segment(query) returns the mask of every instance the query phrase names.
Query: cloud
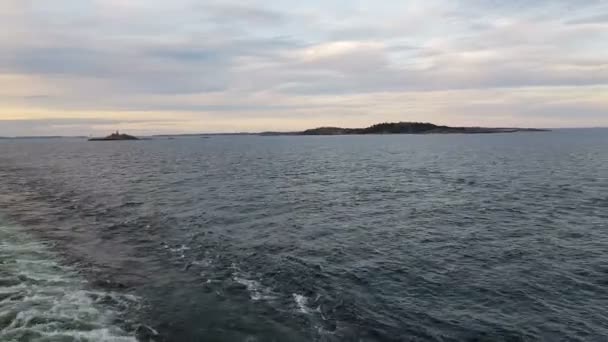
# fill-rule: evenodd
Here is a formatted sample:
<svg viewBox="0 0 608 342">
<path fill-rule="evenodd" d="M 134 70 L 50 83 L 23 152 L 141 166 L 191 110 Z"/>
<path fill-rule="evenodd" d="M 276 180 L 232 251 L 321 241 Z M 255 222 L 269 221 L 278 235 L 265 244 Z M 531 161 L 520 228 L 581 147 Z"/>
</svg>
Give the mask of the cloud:
<svg viewBox="0 0 608 342">
<path fill-rule="evenodd" d="M 143 120 L 123 119 L 119 120 L 113 119 L 87 118 L 51 118 L 49 119 L 29 119 L 7 120 L 0 120 L 0 135 L 7 136 L 11 136 L 28 135 L 33 136 L 66 135 L 91 135 L 97 133 L 103 134 L 107 132 L 111 131 L 117 127 L 134 127 L 136 131 L 140 131 L 144 128 L 151 125 L 157 127 L 173 123 L 171 120 Z"/>
<path fill-rule="evenodd" d="M 476 110 L 500 111 L 503 115 L 492 120 L 513 124 L 531 122 L 528 117 L 551 121 L 551 111 L 556 125 L 566 121 L 559 113 L 576 112 L 579 122 L 597 122 L 606 102 L 596 103 L 594 89 L 608 85 L 608 47 L 600 43 L 608 39 L 605 28 L 607 3 L 595 0 L 573 5 L 571 1 L 503 2 L 434 0 L 333 2 L 287 3 L 275 1 L 230 2 L 182 0 L 171 1 L 123 1 L 107 0 L 38 2 L 9 0 L 0 3 L 0 19 L 4 24 L 0 37 L 0 120 L 16 113 L 47 113 L 59 118 L 76 111 L 90 120 L 103 119 L 111 113 L 133 119 L 154 111 L 160 120 L 145 121 L 147 126 L 162 129 L 205 128 L 204 121 L 220 130 L 233 125 L 243 131 L 272 122 L 309 126 L 346 121 L 353 124 L 385 119 L 425 119 L 417 113 L 426 113 L 443 122 L 491 122 Z M 485 107 L 478 104 L 488 92 L 517 93 L 523 89 L 536 89 L 536 94 L 551 94 L 583 89 L 577 101 L 566 103 L 540 101 L 533 106 L 522 106 L 519 96 L 505 96 L 501 106 Z M 471 115 L 455 113 L 450 108 L 471 108 Z M 89 121 L 90 128 L 114 124 Z M 450 102 L 444 109 L 433 103 Z M 166 123 L 162 118 L 179 118 Z M 45 127 L 60 127 L 47 122 Z"/>
<path fill-rule="evenodd" d="M 566 22 L 567 24 L 571 25 L 592 24 L 608 24 L 608 13 L 603 13 L 605 14 L 601 14 L 588 17 L 570 20 Z"/>
<path fill-rule="evenodd" d="M 205 12 L 211 19 L 219 21 L 228 21 L 229 23 L 242 22 L 251 25 L 278 25 L 283 23 L 286 18 L 281 12 L 254 6 L 241 4 L 219 2 L 221 3 L 204 4 L 199 7 L 201 11 Z"/>
</svg>

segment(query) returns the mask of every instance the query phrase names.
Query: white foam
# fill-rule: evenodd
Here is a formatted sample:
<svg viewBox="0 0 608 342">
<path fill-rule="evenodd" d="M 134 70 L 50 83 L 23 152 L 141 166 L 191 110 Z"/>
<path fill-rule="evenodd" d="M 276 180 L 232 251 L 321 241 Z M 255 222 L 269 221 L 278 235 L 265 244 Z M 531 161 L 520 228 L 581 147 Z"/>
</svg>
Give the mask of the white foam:
<svg viewBox="0 0 608 342">
<path fill-rule="evenodd" d="M 257 281 L 246 278 L 242 274 L 235 273 L 233 276 L 233 280 L 238 283 L 244 285 L 247 289 L 250 295 L 250 298 L 255 301 L 264 300 L 271 300 L 276 298 L 276 297 L 269 288 L 267 288 L 262 285 Z"/>
<path fill-rule="evenodd" d="M 192 248 L 188 247 L 190 246 L 182 245 L 172 248 L 166 245 L 164 245 L 166 249 L 168 248 L 170 252 L 179 255 L 180 258 L 183 259 L 186 257 L 186 252 Z"/>
<path fill-rule="evenodd" d="M 191 263 L 194 265 L 205 267 L 208 267 L 214 264 L 212 259 L 203 259 L 201 260 L 196 260 Z"/>
<path fill-rule="evenodd" d="M 112 323 L 119 315 L 118 308 L 99 304 L 99 299 L 110 298 L 120 306 L 127 306 L 139 302 L 135 296 L 109 292 L 89 291 L 85 289 L 85 282 L 75 271 L 56 262 L 53 254 L 41 243 L 33 242 L 29 236 L 12 226 L 0 225 L 0 260 L 9 261 L 2 264 L 2 270 L 11 278 L 21 282 L 10 286 L 0 286 L 0 294 L 9 295 L 0 302 L 0 316 L 8 319 L 0 327 L 0 341 L 27 340 L 53 341 L 73 340 L 109 342 L 136 342 L 135 338 Z"/>
<path fill-rule="evenodd" d="M 293 297 L 296 304 L 298 308 L 298 311 L 305 314 L 309 314 L 310 310 L 307 305 L 308 303 L 308 299 L 306 296 L 294 293 L 293 292 Z"/>
<path fill-rule="evenodd" d="M 31 341 L 65 341 L 67 337 L 71 341 L 84 341 L 107 342 L 132 342 L 137 341 L 134 337 L 124 336 L 117 335 L 117 331 L 107 328 L 102 328 L 86 331 L 41 331 L 38 329 L 22 329 L 19 331 L 13 331 L 6 334 L 0 334 L 0 336 L 13 337 L 23 336 L 29 334 L 40 336 Z"/>
</svg>

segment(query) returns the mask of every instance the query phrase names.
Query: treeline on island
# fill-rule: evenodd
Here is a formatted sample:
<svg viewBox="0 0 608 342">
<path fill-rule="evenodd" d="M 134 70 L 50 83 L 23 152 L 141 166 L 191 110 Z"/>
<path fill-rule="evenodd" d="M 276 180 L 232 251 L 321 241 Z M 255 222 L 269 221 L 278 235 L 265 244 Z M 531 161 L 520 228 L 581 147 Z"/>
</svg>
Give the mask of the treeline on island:
<svg viewBox="0 0 608 342">
<path fill-rule="evenodd" d="M 525 131 L 547 131 L 542 129 L 518 128 L 496 128 L 474 127 L 453 127 L 437 125 L 429 123 L 417 122 L 399 122 L 395 123 L 380 123 L 364 128 L 321 127 L 297 132 L 281 133 L 283 132 L 264 132 L 263 135 L 351 135 L 374 134 L 437 134 L 460 133 L 466 134 L 483 133 L 509 133 Z"/>
</svg>

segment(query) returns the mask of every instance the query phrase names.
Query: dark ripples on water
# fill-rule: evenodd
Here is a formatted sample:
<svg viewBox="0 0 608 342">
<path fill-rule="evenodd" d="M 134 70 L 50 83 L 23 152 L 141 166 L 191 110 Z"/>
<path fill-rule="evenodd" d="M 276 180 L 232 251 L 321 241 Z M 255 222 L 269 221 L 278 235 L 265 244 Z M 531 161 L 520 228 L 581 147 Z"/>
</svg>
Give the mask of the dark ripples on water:
<svg viewBox="0 0 608 342">
<path fill-rule="evenodd" d="M 114 327 L 109 331 L 134 331 L 138 323 L 150 325 L 169 341 L 604 341 L 608 334 L 608 130 L 578 130 L 528 134 L 405 136 L 294 137 L 224 137 L 106 143 L 91 143 L 78 140 L 0 141 L 0 207 L 6 223 L 50 245 L 57 261 L 70 268 L 66 274 L 88 280 L 81 290 L 120 294 L 139 302 L 125 308 L 115 302 L 100 303 L 111 315 L 124 315 L 131 325 Z M 2 247 L 2 262 L 11 262 L 10 249 Z M 0 310 L 8 310 L 5 302 L 0 302 Z"/>
</svg>

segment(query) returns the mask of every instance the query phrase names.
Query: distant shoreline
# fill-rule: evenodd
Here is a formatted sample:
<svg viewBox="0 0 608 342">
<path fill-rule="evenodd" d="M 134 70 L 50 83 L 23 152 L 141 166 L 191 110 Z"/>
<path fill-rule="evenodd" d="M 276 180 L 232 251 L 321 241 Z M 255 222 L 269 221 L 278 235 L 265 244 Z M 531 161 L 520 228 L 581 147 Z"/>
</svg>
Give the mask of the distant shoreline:
<svg viewBox="0 0 608 342">
<path fill-rule="evenodd" d="M 503 133 L 530 132 L 545 132 L 549 129 L 525 128 L 498 128 L 476 127 L 455 127 L 435 125 L 430 123 L 412 122 L 398 122 L 396 123 L 382 123 L 363 128 L 320 127 L 318 128 L 310 129 L 299 132 L 290 132 L 286 133 L 280 132 L 264 132 L 259 134 L 264 135 L 379 135 L 402 134 L 480 134 Z"/>
<path fill-rule="evenodd" d="M 430 123 L 408 122 L 398 122 L 396 123 L 382 123 L 363 128 L 320 127 L 301 131 L 277 131 L 230 133 L 199 133 L 177 134 L 168 134 L 154 135 L 153 137 L 165 138 L 174 137 L 197 137 L 220 136 L 241 136 L 245 135 L 254 136 L 314 136 L 343 135 L 382 135 L 405 134 L 486 134 L 505 133 L 528 132 L 548 132 L 552 129 L 530 128 L 499 128 L 477 127 L 455 127 L 436 125 Z"/>
<path fill-rule="evenodd" d="M 343 128 L 336 128 L 351 131 L 346 133 L 320 134 L 311 134 L 311 131 L 323 129 L 323 127 L 302 131 L 280 131 L 252 132 L 200 133 L 174 133 L 141 135 L 138 139 L 145 140 L 163 138 L 181 137 L 202 138 L 208 138 L 216 136 L 311 136 L 316 135 L 320 136 L 337 135 L 382 135 L 405 134 L 415 134 L 419 135 L 428 134 L 485 134 L 529 132 L 573 131 L 596 130 L 608 130 L 608 127 L 582 127 L 538 128 L 497 128 L 436 126 L 444 129 L 433 130 L 424 132 L 384 133 L 380 132 L 376 133 L 355 133 L 351 132 L 361 129 Z M 0 136 L 0 140 L 26 140 L 67 139 L 90 139 L 91 137 L 79 135 L 69 136 L 62 136 L 57 135 L 53 136 Z M 448 131 L 444 130 L 447 127 Z"/>
</svg>

